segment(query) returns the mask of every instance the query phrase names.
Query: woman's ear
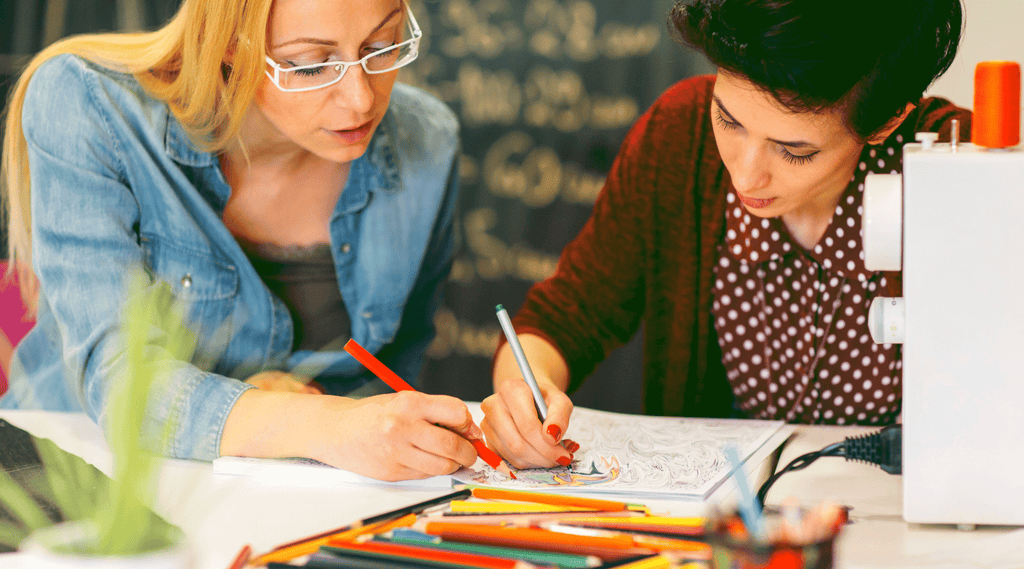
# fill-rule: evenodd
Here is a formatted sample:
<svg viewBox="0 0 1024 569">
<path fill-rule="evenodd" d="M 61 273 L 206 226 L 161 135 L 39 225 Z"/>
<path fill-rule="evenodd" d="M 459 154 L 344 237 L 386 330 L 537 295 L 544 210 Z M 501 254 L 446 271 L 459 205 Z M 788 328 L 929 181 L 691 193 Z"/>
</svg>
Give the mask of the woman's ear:
<svg viewBox="0 0 1024 569">
<path fill-rule="evenodd" d="M 872 145 L 880 144 L 886 140 L 904 121 L 909 114 L 916 106 L 912 103 L 908 102 L 902 112 L 888 121 L 884 126 L 867 140 L 867 144 Z"/>
</svg>

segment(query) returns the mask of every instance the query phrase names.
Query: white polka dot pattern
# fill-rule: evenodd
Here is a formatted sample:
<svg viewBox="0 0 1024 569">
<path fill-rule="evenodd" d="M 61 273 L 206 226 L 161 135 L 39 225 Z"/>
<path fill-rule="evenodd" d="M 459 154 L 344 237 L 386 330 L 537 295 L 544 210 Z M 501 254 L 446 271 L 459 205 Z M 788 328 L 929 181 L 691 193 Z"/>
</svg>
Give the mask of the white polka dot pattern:
<svg viewBox="0 0 1024 569">
<path fill-rule="evenodd" d="M 851 181 L 838 202 L 832 219 L 821 240 L 810 250 L 805 250 L 792 239 L 780 218 L 760 219 L 737 207 L 726 208 L 726 235 L 717 255 L 712 312 L 727 374 L 739 407 L 751 418 L 784 420 L 803 423 L 872 424 L 893 422 L 901 407 L 901 346 L 871 342 L 866 322 L 870 301 L 887 286 L 885 275 L 864 269 L 860 216 L 864 176 L 869 172 L 902 171 L 901 153 L 895 140 L 879 146 L 866 146 Z M 731 194 L 727 197 L 731 206 L 738 202 Z"/>
</svg>

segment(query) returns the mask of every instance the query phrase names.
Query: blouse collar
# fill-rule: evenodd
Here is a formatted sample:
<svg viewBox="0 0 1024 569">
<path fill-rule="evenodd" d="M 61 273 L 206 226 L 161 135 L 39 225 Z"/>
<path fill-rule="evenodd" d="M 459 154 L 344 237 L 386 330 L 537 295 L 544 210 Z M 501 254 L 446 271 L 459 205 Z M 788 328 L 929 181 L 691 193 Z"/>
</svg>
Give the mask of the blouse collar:
<svg viewBox="0 0 1024 569">
<path fill-rule="evenodd" d="M 902 169 L 902 146 L 905 138 L 902 133 L 895 133 L 880 145 L 865 145 L 852 178 L 837 202 L 835 211 L 821 239 L 812 249 L 806 250 L 793 239 L 781 218 L 761 218 L 750 214 L 740 203 L 731 187 L 727 196 L 725 252 L 742 263 L 755 265 L 782 260 L 786 256 L 802 254 L 811 258 L 828 271 L 842 278 L 853 279 L 863 282 L 872 278 L 876 273 L 865 268 L 861 227 L 862 205 L 864 182 L 867 173 L 900 173 Z"/>
</svg>

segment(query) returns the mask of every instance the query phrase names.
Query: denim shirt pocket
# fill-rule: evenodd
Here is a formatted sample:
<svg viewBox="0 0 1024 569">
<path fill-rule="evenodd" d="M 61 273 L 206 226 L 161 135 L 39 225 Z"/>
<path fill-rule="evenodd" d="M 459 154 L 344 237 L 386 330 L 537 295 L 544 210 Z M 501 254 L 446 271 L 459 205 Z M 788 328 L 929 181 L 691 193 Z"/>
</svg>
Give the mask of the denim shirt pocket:
<svg viewBox="0 0 1024 569">
<path fill-rule="evenodd" d="M 209 252 L 175 243 L 170 240 L 150 234 L 140 237 L 146 263 L 154 278 L 164 281 L 170 286 L 176 299 L 185 306 L 189 328 L 207 348 L 224 345 L 225 341 L 231 334 L 231 318 L 239 286 L 238 269 L 226 261 L 217 259 Z"/>
</svg>

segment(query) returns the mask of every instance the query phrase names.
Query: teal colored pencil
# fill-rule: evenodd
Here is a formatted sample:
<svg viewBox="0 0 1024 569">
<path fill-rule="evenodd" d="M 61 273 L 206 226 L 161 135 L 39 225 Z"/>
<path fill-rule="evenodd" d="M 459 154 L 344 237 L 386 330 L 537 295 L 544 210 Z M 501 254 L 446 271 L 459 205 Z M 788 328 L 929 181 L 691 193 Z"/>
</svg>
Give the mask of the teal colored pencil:
<svg viewBox="0 0 1024 569">
<path fill-rule="evenodd" d="M 595 556 L 589 556 L 561 553 L 509 548 L 504 547 L 453 542 L 444 542 L 434 536 L 420 533 L 423 537 L 411 535 L 409 531 L 404 531 L 399 535 L 393 535 L 389 538 L 375 536 L 372 540 L 388 541 L 432 548 L 469 553 L 475 553 L 525 561 L 536 564 L 551 565 L 556 565 L 560 567 L 576 569 L 584 569 L 601 565 L 601 559 Z"/>
</svg>

